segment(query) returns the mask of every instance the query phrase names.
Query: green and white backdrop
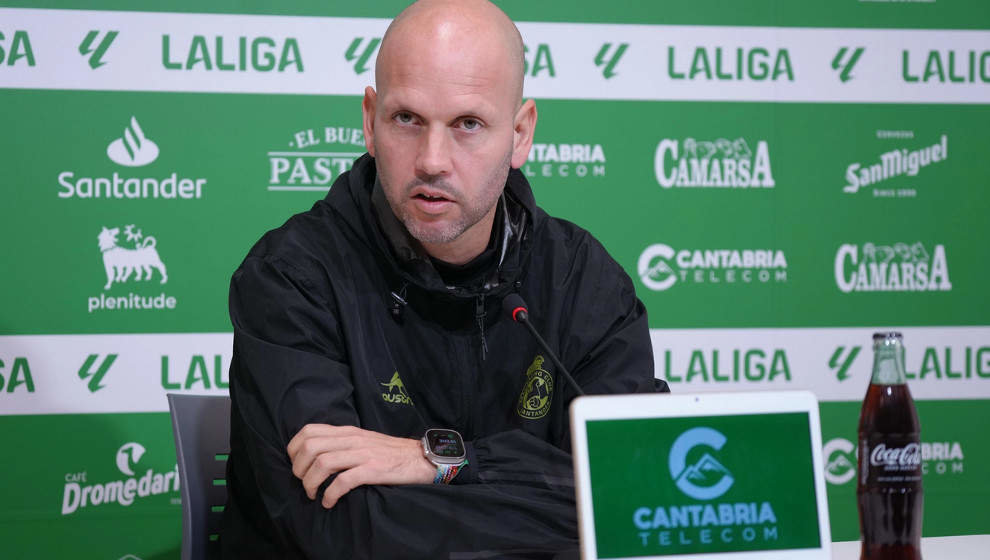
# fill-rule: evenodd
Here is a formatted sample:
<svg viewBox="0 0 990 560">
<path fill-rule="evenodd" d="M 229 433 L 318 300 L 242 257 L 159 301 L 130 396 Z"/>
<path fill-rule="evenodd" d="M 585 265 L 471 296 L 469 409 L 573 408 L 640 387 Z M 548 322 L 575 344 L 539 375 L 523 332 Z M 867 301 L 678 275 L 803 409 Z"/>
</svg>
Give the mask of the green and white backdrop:
<svg viewBox="0 0 990 560">
<path fill-rule="evenodd" d="M 529 2 L 506 0 L 499 4 L 518 22 L 526 43 L 526 95 L 537 99 L 541 119 L 526 168 L 540 205 L 591 230 L 630 274 L 649 311 L 658 377 L 666 378 L 675 392 L 810 389 L 820 398 L 833 540 L 858 539 L 854 471 L 857 418 L 871 367 L 870 334 L 892 327 L 904 332 L 909 376 L 922 424 L 926 536 L 990 533 L 990 444 L 984 428 L 990 417 L 990 194 L 990 6 L 982 0 Z M 0 431 L 4 448 L 0 477 L 0 556 L 7 558 L 178 558 L 181 509 L 165 392 L 225 394 L 232 339 L 226 304 L 229 277 L 255 239 L 293 214 L 309 208 L 363 150 L 359 96 L 372 77 L 382 31 L 405 2 L 289 1 L 5 0 L 0 11 L 0 263 Z"/>
</svg>

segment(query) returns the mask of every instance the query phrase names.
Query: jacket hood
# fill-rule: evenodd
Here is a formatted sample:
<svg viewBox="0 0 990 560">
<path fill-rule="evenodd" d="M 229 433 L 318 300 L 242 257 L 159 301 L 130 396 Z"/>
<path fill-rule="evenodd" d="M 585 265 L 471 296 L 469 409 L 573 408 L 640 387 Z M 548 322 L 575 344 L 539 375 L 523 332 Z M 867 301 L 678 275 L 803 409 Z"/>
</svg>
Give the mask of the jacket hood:
<svg viewBox="0 0 990 560">
<path fill-rule="evenodd" d="M 468 298 L 480 295 L 501 295 L 509 292 L 520 275 L 521 265 L 530 249 L 531 230 L 539 226 L 540 217 L 530 185 L 519 169 L 510 169 L 503 194 L 497 203 L 502 205 L 501 222 L 492 226 L 499 228 L 500 239 L 496 265 L 486 273 L 483 285 L 469 287 L 447 286 L 432 264 L 429 258 L 408 241 L 412 238 L 394 215 L 379 216 L 373 201 L 377 179 L 377 170 L 374 158 L 367 153 L 355 161 L 351 169 L 337 178 L 324 201 L 355 234 L 360 237 L 394 275 L 399 284 L 416 286 L 429 292 L 460 298 Z"/>
</svg>

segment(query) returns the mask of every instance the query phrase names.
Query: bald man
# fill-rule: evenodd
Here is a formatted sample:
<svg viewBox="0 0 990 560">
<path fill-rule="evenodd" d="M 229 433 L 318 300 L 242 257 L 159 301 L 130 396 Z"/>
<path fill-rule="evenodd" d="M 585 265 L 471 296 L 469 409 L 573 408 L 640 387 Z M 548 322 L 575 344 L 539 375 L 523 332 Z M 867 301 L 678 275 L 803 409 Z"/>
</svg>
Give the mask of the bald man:
<svg viewBox="0 0 990 560">
<path fill-rule="evenodd" d="M 230 378 L 232 413 L 227 505 L 221 544 L 229 558 L 545 558 L 577 550 L 576 517 L 567 405 L 575 395 L 528 332 L 498 311 L 506 294 L 519 293 L 529 304 L 534 323 L 586 393 L 654 391 L 652 353 L 645 312 L 627 275 L 590 234 L 571 223 L 549 217 L 535 203 L 529 184 L 518 170 L 528 157 L 538 116 L 533 100 L 522 101 L 523 44 L 509 17 L 487 1 L 417 1 L 391 22 L 378 54 L 375 88 L 367 87 L 362 104 L 367 153 L 335 182 L 326 198 L 257 242 L 231 280 L 230 312 L 235 334 Z"/>
</svg>

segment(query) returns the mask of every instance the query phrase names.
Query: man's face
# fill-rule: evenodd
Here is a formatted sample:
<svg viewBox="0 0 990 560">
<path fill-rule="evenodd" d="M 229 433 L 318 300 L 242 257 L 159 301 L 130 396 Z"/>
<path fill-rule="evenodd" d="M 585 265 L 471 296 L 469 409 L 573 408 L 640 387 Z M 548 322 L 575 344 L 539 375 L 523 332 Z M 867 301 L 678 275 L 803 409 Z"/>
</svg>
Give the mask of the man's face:
<svg viewBox="0 0 990 560">
<path fill-rule="evenodd" d="M 518 160 L 516 121 L 518 105 L 517 93 L 504 75 L 506 53 L 452 49 L 420 43 L 405 49 L 392 49 L 387 58 L 387 67 L 379 68 L 378 93 L 368 87 L 365 99 L 365 127 L 369 151 L 375 157 L 380 181 L 392 210 L 411 234 L 433 254 L 432 247 L 488 239 L 497 201 L 502 191 L 511 164 Z"/>
</svg>

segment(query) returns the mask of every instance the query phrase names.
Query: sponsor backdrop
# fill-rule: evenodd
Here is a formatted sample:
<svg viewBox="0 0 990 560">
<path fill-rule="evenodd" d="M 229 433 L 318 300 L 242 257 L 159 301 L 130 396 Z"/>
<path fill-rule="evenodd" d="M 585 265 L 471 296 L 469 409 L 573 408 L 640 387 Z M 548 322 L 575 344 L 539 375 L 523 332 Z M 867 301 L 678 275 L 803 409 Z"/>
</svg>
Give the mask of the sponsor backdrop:
<svg viewBox="0 0 990 560">
<path fill-rule="evenodd" d="M 500 2 L 519 23 L 526 45 L 526 95 L 537 98 L 541 120 L 525 171 L 542 206 L 591 230 L 632 276 L 650 317 L 658 375 L 677 392 L 809 388 L 820 398 L 833 539 L 858 538 L 855 498 L 856 425 L 871 370 L 870 334 L 879 328 L 904 331 L 908 374 L 922 422 L 926 536 L 987 533 L 990 495 L 990 444 L 979 428 L 990 417 L 989 166 L 985 152 L 990 142 L 990 8 L 981 0 L 789 2 L 784 0 L 602 3 Z M 0 473 L 0 540 L 5 558 L 178 558 L 181 507 L 165 392 L 225 394 L 232 342 L 225 298 L 230 275 L 256 238 L 324 195 L 332 181 L 364 151 L 359 94 L 373 80 L 375 57 L 385 26 L 404 1 L 191 2 L 6 1 L 0 11 L 0 72 L 3 264 L 0 297 L 0 425 L 8 452 Z M 732 472 L 743 472 L 728 455 L 716 458 Z M 644 552 L 664 549 L 655 539 Z"/>
</svg>

